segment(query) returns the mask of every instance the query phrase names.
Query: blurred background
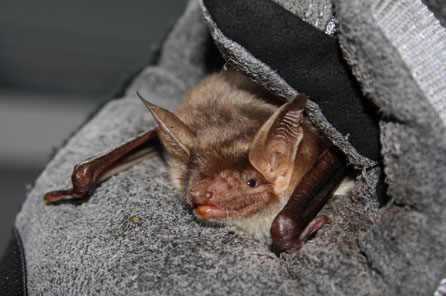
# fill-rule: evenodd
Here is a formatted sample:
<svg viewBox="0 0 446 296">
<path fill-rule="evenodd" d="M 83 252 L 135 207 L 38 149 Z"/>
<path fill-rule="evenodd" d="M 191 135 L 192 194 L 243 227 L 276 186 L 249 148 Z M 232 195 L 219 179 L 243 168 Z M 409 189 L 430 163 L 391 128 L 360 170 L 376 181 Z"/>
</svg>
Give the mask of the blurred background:
<svg viewBox="0 0 446 296">
<path fill-rule="evenodd" d="M 182 12 L 187 0 L 160 0 L 156 1 L 138 0 L 128 2 L 116 0 L 72 1 L 43 0 L 39 1 L 11 0 L 2 0 L 0 12 L 0 254 L 2 253 L 10 236 L 16 215 L 35 179 L 48 161 L 53 151 L 61 146 L 63 142 L 107 96 L 110 92 L 126 76 L 134 72 L 148 62 L 150 55 Z"/>
</svg>

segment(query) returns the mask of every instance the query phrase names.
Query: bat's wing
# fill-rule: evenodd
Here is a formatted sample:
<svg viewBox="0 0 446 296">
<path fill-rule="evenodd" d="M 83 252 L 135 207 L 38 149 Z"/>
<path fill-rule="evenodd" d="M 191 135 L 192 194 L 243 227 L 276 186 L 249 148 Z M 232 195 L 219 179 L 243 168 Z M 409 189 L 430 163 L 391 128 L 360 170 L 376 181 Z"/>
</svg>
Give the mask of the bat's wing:
<svg viewBox="0 0 446 296">
<path fill-rule="evenodd" d="M 122 171 L 151 156 L 156 151 L 157 135 L 157 129 L 152 129 L 137 136 L 131 139 L 120 146 L 113 149 L 109 152 L 89 159 L 78 164 L 74 167 L 71 179 L 73 186 L 71 189 L 51 191 L 44 195 L 44 202 L 49 203 L 58 201 L 62 199 L 66 196 L 70 196 L 74 198 L 82 198 L 97 184 L 110 177 Z"/>
<path fill-rule="evenodd" d="M 311 170 L 307 173 L 296 187 L 286 205 L 273 221 L 271 229 L 271 234 L 273 241 L 273 248 L 277 251 L 281 252 L 294 253 L 300 250 L 308 237 L 324 225 L 330 223 L 330 219 L 324 215 L 315 217 L 318 212 L 323 206 L 330 196 L 334 189 L 344 177 L 347 169 L 345 159 L 342 153 L 336 147 L 332 146 L 325 149 L 316 162 Z"/>
</svg>

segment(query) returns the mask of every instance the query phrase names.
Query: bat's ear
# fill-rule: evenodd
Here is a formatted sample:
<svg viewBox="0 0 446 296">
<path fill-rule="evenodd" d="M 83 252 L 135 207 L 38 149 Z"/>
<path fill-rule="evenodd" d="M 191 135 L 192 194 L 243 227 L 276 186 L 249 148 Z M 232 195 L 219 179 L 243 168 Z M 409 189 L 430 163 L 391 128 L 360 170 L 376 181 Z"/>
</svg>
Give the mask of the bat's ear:
<svg viewBox="0 0 446 296">
<path fill-rule="evenodd" d="M 187 159 L 190 155 L 190 146 L 193 142 L 194 134 L 190 128 L 185 124 L 174 114 L 145 100 L 138 92 L 138 96 L 152 114 L 158 125 L 158 134 L 164 146 L 169 154 L 174 157 L 183 160 Z"/>
<path fill-rule="evenodd" d="M 258 170 L 267 180 L 274 184 L 274 188 L 276 192 L 281 192 L 287 188 L 290 182 L 293 173 L 296 154 L 303 137 L 303 132 L 302 125 L 304 118 L 303 114 L 307 100 L 306 94 L 300 94 L 291 101 L 285 104 L 268 119 L 257 133 L 253 142 L 252 142 L 249 154 L 249 160 L 252 166 Z"/>
</svg>

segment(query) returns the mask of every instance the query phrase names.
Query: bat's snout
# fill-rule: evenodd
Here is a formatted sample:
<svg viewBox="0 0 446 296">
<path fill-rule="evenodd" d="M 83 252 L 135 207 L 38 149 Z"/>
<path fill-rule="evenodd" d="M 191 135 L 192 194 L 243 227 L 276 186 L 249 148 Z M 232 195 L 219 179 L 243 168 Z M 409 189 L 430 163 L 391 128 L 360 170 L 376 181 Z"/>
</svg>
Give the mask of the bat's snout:
<svg viewBox="0 0 446 296">
<path fill-rule="evenodd" d="M 190 195 L 190 201 L 195 204 L 209 204 L 218 205 L 224 200 L 224 196 L 231 190 L 231 185 L 224 180 L 220 179 L 210 179 L 206 178 L 201 180 L 197 182 L 191 186 Z"/>
<path fill-rule="evenodd" d="M 207 179 L 207 178 L 199 181 L 192 185 L 189 195 L 189 199 L 194 206 L 194 213 L 202 219 L 205 220 L 217 220 L 227 218 L 230 214 L 225 207 L 224 198 L 230 187 L 224 180 L 214 179 Z"/>
<path fill-rule="evenodd" d="M 191 189 L 189 195 L 190 201 L 194 204 L 209 204 L 213 198 L 214 196 L 214 192 L 210 191 L 208 187 L 209 187 L 209 182 L 206 180 L 200 180 L 202 181 L 196 183 L 191 186 Z"/>
</svg>

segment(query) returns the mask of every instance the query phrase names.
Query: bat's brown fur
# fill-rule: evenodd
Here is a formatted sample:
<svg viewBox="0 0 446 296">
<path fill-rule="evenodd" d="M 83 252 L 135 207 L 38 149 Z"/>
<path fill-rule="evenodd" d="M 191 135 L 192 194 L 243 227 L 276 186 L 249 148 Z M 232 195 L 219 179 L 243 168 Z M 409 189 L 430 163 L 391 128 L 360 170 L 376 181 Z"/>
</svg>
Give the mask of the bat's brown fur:
<svg viewBox="0 0 446 296">
<path fill-rule="evenodd" d="M 190 129 L 190 133 L 179 133 L 178 138 L 189 150 L 180 157 L 168 156 L 172 181 L 184 196 L 188 202 L 196 206 L 195 213 L 201 218 L 207 221 L 236 225 L 258 237 L 269 236 L 269 229 L 274 218 L 287 202 L 292 190 L 302 177 L 312 166 L 319 154 L 323 140 L 316 130 L 305 120 L 302 125 L 303 137 L 298 147 L 293 174 L 289 186 L 279 189 L 266 178 L 264 173 L 260 172 L 251 165 L 249 158 L 249 152 L 255 136 L 264 123 L 280 108 L 271 103 L 271 95 L 238 73 L 231 71 L 222 71 L 209 76 L 194 88 L 189 91 L 176 113 L 177 117 Z M 254 187 L 248 185 L 253 179 L 256 183 Z"/>
</svg>

